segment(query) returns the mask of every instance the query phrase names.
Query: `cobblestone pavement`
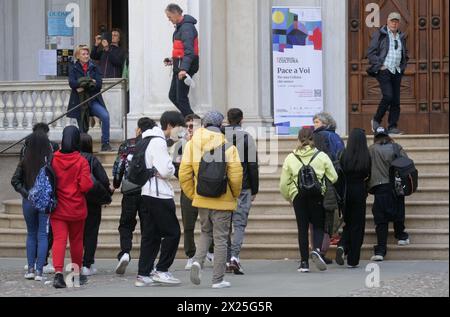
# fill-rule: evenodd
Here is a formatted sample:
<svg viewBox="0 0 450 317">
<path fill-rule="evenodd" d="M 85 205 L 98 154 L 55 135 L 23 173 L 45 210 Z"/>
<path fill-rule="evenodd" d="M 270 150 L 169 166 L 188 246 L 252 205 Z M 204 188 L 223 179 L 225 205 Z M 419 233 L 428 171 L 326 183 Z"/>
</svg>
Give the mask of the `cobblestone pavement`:
<svg viewBox="0 0 450 317">
<path fill-rule="evenodd" d="M 449 276 L 448 261 L 426 262 L 385 262 L 380 265 L 381 279 L 380 287 L 373 289 L 364 288 L 368 274 L 366 270 L 367 261 L 360 269 L 350 270 L 332 264 L 327 272 L 319 273 L 314 268 L 310 274 L 303 274 L 297 273 L 297 261 L 243 261 L 246 276 L 227 275 L 225 279 L 232 283 L 232 288 L 227 290 L 212 291 L 210 282 L 212 273 L 210 267 L 203 272 L 202 286 L 198 287 L 192 285 L 189 280 L 189 273 L 183 270 L 185 261 L 177 261 L 174 266 L 174 276 L 182 280 L 182 285 L 178 287 L 162 287 L 138 288 L 134 287 L 137 269 L 137 261 L 132 262 L 126 275 L 122 277 L 117 276 L 112 272 L 117 262 L 105 260 L 97 261 L 98 275 L 90 278 L 88 285 L 77 289 L 56 290 L 52 287 L 53 275 L 49 275 L 47 281 L 42 282 L 28 281 L 24 279 L 23 266 L 26 260 L 20 259 L 0 259 L 0 297 L 89 297 L 93 296 L 110 297 L 222 297 L 362 297 L 449 297 Z"/>
</svg>

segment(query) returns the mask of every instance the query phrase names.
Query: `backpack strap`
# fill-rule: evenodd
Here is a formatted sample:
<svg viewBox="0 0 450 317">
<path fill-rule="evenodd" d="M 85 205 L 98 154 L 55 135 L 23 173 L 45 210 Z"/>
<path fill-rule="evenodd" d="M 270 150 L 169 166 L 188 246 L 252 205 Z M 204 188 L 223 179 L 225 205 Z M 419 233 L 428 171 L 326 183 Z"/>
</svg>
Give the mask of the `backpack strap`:
<svg viewBox="0 0 450 317">
<path fill-rule="evenodd" d="M 401 149 L 400 145 L 396 143 L 392 143 L 394 151 L 394 160 L 401 157 L 402 156 L 401 153 Z"/>
<path fill-rule="evenodd" d="M 300 161 L 303 166 L 310 166 L 310 165 L 317 157 L 320 153 L 322 153 L 321 151 L 317 151 L 313 156 L 309 163 L 307 164 L 304 163 L 300 156 L 299 156 L 293 152 L 294 156 Z"/>
</svg>

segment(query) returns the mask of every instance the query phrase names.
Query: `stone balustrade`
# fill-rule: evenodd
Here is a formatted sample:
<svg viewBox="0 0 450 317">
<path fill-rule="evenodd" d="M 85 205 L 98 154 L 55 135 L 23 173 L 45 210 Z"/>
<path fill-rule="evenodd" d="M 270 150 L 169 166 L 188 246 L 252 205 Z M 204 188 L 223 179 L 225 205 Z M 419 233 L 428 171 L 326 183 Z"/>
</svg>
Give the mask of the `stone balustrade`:
<svg viewBox="0 0 450 317">
<path fill-rule="evenodd" d="M 41 122 L 49 123 L 60 116 L 67 112 L 71 90 L 66 80 L 52 80 L 51 81 L 29 82 L 0 82 L 0 142 L 10 142 L 17 141 L 28 135 L 31 131 L 34 124 Z M 103 94 L 106 105 L 110 114 L 111 126 L 111 140 L 116 141 L 121 141 L 124 137 L 124 109 L 126 94 L 126 84 L 122 83 Z M 77 121 L 66 117 L 54 123 L 51 127 L 50 138 L 54 140 L 60 140 L 64 127 L 71 125 L 77 125 Z M 101 132 L 99 123 L 88 132 L 96 139 L 100 139 Z M 117 79 L 104 80 L 103 89 L 105 89 L 117 82 Z"/>
</svg>

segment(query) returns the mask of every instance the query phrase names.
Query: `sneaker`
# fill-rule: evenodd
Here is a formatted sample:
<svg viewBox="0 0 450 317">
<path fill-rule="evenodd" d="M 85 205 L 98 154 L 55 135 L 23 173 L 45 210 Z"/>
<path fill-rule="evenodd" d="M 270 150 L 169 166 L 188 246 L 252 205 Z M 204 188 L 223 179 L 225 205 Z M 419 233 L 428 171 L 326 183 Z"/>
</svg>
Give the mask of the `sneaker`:
<svg viewBox="0 0 450 317">
<path fill-rule="evenodd" d="M 209 253 L 208 251 L 206 258 L 207 262 L 211 265 L 215 264 L 214 263 L 214 255 L 213 253 Z"/>
<path fill-rule="evenodd" d="M 130 262 L 130 255 L 127 253 L 125 253 L 121 258 L 115 270 L 116 274 L 120 275 L 124 275 L 127 267 Z"/>
<path fill-rule="evenodd" d="M 398 243 L 399 246 L 406 246 L 410 245 L 410 239 L 406 239 L 404 240 L 399 240 Z"/>
<path fill-rule="evenodd" d="M 220 283 L 214 284 L 212 286 L 213 289 L 220 289 L 229 288 L 231 287 L 231 283 L 228 282 L 224 280 Z"/>
<path fill-rule="evenodd" d="M 25 275 L 24 276 L 25 279 L 30 280 L 34 280 L 35 278 L 35 270 L 33 269 L 29 269 Z"/>
<path fill-rule="evenodd" d="M 327 270 L 327 266 L 318 249 L 317 251 L 313 251 L 311 254 L 311 257 L 313 262 L 320 271 L 325 271 Z"/>
<path fill-rule="evenodd" d="M 308 261 L 302 261 L 298 269 L 298 272 L 303 273 L 308 273 L 310 272 L 309 265 Z"/>
<path fill-rule="evenodd" d="M 170 285 L 177 285 L 181 284 L 181 281 L 173 276 L 172 273 L 168 272 L 157 272 L 152 276 L 153 281 L 158 283 Z"/>
<path fill-rule="evenodd" d="M 341 266 L 343 266 L 345 263 L 345 251 L 343 247 L 338 247 L 336 253 L 336 259 L 335 259 L 337 264 Z"/>
<path fill-rule="evenodd" d="M 190 273 L 190 278 L 191 282 L 195 285 L 200 285 L 201 283 L 201 266 L 198 262 L 194 262 L 192 265 Z"/>
<path fill-rule="evenodd" d="M 82 274 L 79 276 L 80 286 L 84 286 L 84 285 L 88 284 L 88 276 L 83 274 Z"/>
<path fill-rule="evenodd" d="M 226 272 L 224 273 L 229 274 L 233 274 L 234 272 L 234 270 L 232 268 L 230 263 L 226 263 Z"/>
<path fill-rule="evenodd" d="M 97 270 L 94 266 L 91 266 L 91 268 L 83 267 L 81 273 L 81 275 L 88 276 L 92 276 L 96 275 L 98 271 Z"/>
<path fill-rule="evenodd" d="M 187 271 L 190 271 L 194 262 L 194 260 L 195 259 L 191 258 L 190 259 L 189 258 L 185 267 L 186 272 Z"/>
<path fill-rule="evenodd" d="M 67 286 L 65 282 L 64 277 L 62 273 L 56 273 L 55 275 L 53 284 L 54 288 L 59 289 L 67 288 Z"/>
<path fill-rule="evenodd" d="M 55 273 L 55 269 L 52 264 L 46 264 L 48 265 L 44 266 L 43 271 L 44 274 L 53 274 Z"/>
<path fill-rule="evenodd" d="M 36 271 L 35 275 L 34 280 L 39 282 L 43 281 L 43 273 L 39 271 Z"/>
<path fill-rule="evenodd" d="M 238 260 L 234 259 L 233 259 L 230 264 L 230 268 L 232 269 L 234 274 L 237 275 L 244 275 L 244 271 L 241 265 Z"/>
<path fill-rule="evenodd" d="M 381 126 L 380 123 L 379 123 L 373 119 L 371 121 L 372 132 L 375 133 L 380 126 Z"/>
<path fill-rule="evenodd" d="M 102 144 L 101 151 L 102 152 L 113 152 L 113 150 L 110 144 L 109 143 L 107 144 Z"/>
<path fill-rule="evenodd" d="M 403 135 L 404 133 L 400 130 L 397 128 L 392 128 L 388 130 L 389 135 Z"/>
<path fill-rule="evenodd" d="M 156 285 L 156 284 L 152 278 L 150 277 L 138 276 L 136 281 L 135 284 L 136 287 L 146 287 Z"/>
<path fill-rule="evenodd" d="M 376 262 L 380 262 L 384 261 L 384 256 L 380 255 L 374 255 L 373 257 L 372 255 L 371 261 Z"/>
</svg>

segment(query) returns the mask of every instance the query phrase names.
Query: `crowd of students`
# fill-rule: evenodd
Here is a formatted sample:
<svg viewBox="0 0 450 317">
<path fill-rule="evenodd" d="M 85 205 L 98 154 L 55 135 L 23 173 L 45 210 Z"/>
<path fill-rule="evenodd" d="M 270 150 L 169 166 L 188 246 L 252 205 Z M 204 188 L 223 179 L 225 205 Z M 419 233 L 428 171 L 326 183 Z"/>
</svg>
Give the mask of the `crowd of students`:
<svg viewBox="0 0 450 317">
<path fill-rule="evenodd" d="M 159 125 L 150 118 L 139 119 L 135 138 L 127 140 L 120 146 L 113 168 L 113 180 L 112 185 L 102 165 L 94 155 L 92 138 L 72 125 L 64 129 L 61 146 L 51 142 L 47 135 L 49 128 L 44 124 L 37 125 L 23 148 L 20 161 L 12 180 L 13 187 L 23 197 L 23 212 L 27 227 L 27 271 L 24 278 L 42 281 L 44 273 L 52 273 L 52 268 L 44 270 L 51 249 L 55 275 L 53 284 L 55 288 L 65 288 L 64 263 L 67 242 L 69 238 L 72 270 L 80 276 L 80 284 L 85 285 L 89 277 L 98 273 L 94 265 L 103 205 L 111 203 L 111 197 L 119 188 L 123 193 L 119 226 L 120 246 L 115 274 L 124 275 L 131 260 L 132 242 L 138 215 L 142 234 L 136 288 L 157 284 L 178 285 L 182 282 L 170 272 L 178 250 L 182 229 L 176 215 L 175 193 L 170 181 L 174 176 L 179 179 L 181 190 L 181 211 L 184 236 L 184 249 L 187 259 L 185 269 L 190 272 L 190 281 L 196 285 L 201 284 L 201 273 L 207 261 L 213 263 L 212 287 L 218 289 L 232 286 L 225 278 L 227 273 L 245 274 L 240 258 L 251 207 L 259 191 L 259 169 L 256 141 L 241 127 L 245 116 L 240 109 L 230 109 L 226 118 L 219 112 L 209 112 L 202 119 L 195 115 L 184 116 L 178 112 L 167 112 L 162 115 Z M 340 199 L 338 206 L 345 225 L 339 239 L 335 259 L 337 264 L 355 268 L 359 266 L 366 225 L 366 202 L 369 192 L 375 196 L 373 211 L 378 242 L 374 249 L 373 261 L 383 261 L 387 253 L 388 223 L 394 222 L 395 236 L 401 245 L 409 245 L 409 237 L 405 230 L 405 200 L 393 193 L 389 170 L 399 148 L 401 156 L 408 156 L 389 136 L 387 130 L 381 127 L 376 130 L 374 143 L 369 149 L 365 131 L 358 129 L 351 131 L 346 147 L 336 131 L 336 123 L 329 113 L 320 113 L 314 117 L 314 128 L 303 128 L 298 134 L 298 147 L 286 158 L 281 172 L 280 189 L 282 196 L 292 204 L 297 219 L 300 256 L 299 272 L 309 272 L 310 258 L 321 272 L 333 261 L 326 257 L 335 234 L 337 213 L 329 207 L 329 190 L 334 189 Z M 49 163 L 55 175 L 56 208 L 50 212 L 38 210 L 30 201 L 30 192 L 36 185 L 41 169 Z M 150 176 L 139 187 L 132 176 L 134 167 L 139 166 L 139 158 Z M 194 237 L 195 225 L 199 217 L 201 234 L 197 246 Z"/>
</svg>

